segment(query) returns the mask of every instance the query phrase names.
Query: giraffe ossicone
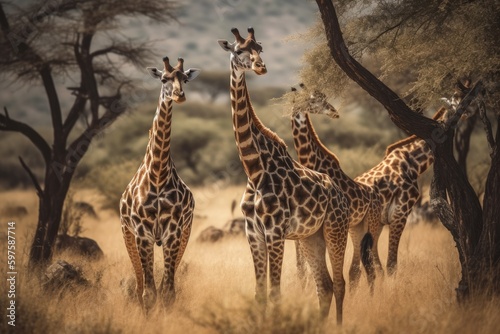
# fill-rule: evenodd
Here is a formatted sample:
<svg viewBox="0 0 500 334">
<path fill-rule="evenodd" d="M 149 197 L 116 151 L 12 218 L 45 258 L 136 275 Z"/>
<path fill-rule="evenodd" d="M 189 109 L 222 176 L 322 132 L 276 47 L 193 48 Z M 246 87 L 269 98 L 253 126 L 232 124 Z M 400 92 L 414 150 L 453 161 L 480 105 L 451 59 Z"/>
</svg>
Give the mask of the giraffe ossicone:
<svg viewBox="0 0 500 334">
<path fill-rule="evenodd" d="M 196 78 L 200 70 L 192 68 L 184 71 L 182 58 L 179 58 L 176 66 L 171 66 L 168 57 L 163 57 L 163 71 L 153 67 L 146 68 L 151 76 L 162 83 L 156 112 L 149 135 L 149 140 L 144 158 L 137 171 L 122 194 L 120 205 L 120 216 L 124 240 L 136 277 L 136 291 L 139 302 L 147 313 L 156 303 L 157 291 L 153 273 L 155 243 L 163 248 L 164 270 L 159 290 L 164 305 L 169 306 L 175 299 L 174 277 L 183 255 L 190 235 L 194 206 L 194 198 L 189 188 L 178 175 L 170 155 L 170 140 L 173 102 L 182 103 L 187 99 L 181 85 Z"/>
<path fill-rule="evenodd" d="M 231 31 L 235 37 L 235 42 L 230 43 L 226 40 L 217 41 L 222 49 L 230 53 L 230 91 L 233 126 L 238 153 L 248 179 L 247 186 L 241 202 L 241 206 L 246 222 L 246 232 L 252 255 L 256 279 L 256 300 L 265 305 L 267 301 L 267 287 L 268 267 L 271 285 L 270 296 L 271 301 L 278 301 L 281 295 L 280 288 L 281 276 L 285 239 L 298 240 L 303 254 L 313 271 L 317 285 L 321 317 L 327 318 L 333 297 L 335 294 L 337 322 L 341 324 L 345 284 L 343 276 L 343 267 L 347 236 L 348 222 L 347 218 L 349 206 L 348 200 L 333 183 L 329 176 L 316 172 L 301 165 L 292 159 L 283 140 L 262 124 L 252 106 L 245 79 L 245 73 L 250 70 L 259 75 L 265 74 L 267 69 L 261 57 L 262 45 L 256 41 L 254 29 L 249 27 L 247 37 L 243 38 L 234 27 Z M 333 281 L 329 274 L 325 257 L 327 249 L 332 263 Z"/>
</svg>

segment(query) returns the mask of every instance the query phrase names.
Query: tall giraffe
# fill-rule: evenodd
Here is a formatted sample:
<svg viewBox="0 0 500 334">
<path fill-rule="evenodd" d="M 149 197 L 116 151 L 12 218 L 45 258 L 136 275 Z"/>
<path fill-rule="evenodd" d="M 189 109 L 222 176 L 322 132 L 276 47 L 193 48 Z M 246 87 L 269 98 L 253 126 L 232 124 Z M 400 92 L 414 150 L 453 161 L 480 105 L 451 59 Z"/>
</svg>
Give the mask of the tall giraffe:
<svg viewBox="0 0 500 334">
<path fill-rule="evenodd" d="M 233 43 L 223 40 L 218 41 L 223 50 L 230 52 L 230 89 L 232 116 L 237 149 L 248 180 L 241 204 L 242 211 L 246 220 L 246 233 L 253 259 L 256 279 L 256 300 L 265 305 L 267 300 L 267 278 L 269 266 L 271 288 L 270 293 L 270 301 L 279 301 L 282 265 L 285 239 L 299 240 L 302 251 L 312 269 L 316 282 L 322 320 L 328 316 L 333 294 L 335 294 L 337 322 L 341 323 L 345 284 L 343 273 L 344 256 L 347 239 L 347 226 L 348 200 L 334 185 L 328 176 L 311 170 L 299 164 L 291 158 L 283 141 L 274 133 L 263 125 L 252 107 L 245 80 L 245 71 L 253 71 L 260 76 L 268 72 L 261 58 L 262 46 L 256 41 L 253 28 L 248 29 L 248 36 L 245 40 L 235 27 L 231 31 L 237 40 Z M 325 252 L 327 248 L 331 260 L 333 275 L 333 284 L 326 265 Z"/>
<path fill-rule="evenodd" d="M 181 84 L 194 79 L 199 73 L 198 69 L 183 70 L 183 59 L 179 57 L 177 66 L 171 67 L 168 57 L 163 57 L 164 71 L 154 68 L 146 68 L 152 77 L 160 80 L 162 84 L 156 114 L 154 118 L 144 159 L 122 195 L 120 203 L 121 224 L 126 247 L 136 275 L 136 290 L 139 301 L 147 313 L 154 305 L 158 296 L 153 274 L 154 258 L 154 243 L 163 247 L 164 272 L 159 290 L 165 306 L 170 305 L 175 299 L 174 276 L 187 244 L 190 235 L 194 206 L 194 199 L 191 192 L 178 175 L 170 154 L 170 144 L 173 101 L 181 103 L 187 100 Z"/>
<path fill-rule="evenodd" d="M 368 226 L 373 238 L 373 244 L 372 251 L 374 264 L 380 268 L 382 267 L 378 254 L 378 240 L 384 225 L 389 225 L 389 247 L 387 263 L 388 274 L 392 274 L 396 271 L 399 242 L 406 223 L 407 218 L 420 195 L 417 179 L 433 163 L 434 159 L 431 149 L 424 140 L 413 135 L 394 143 L 387 147 L 384 159 L 376 166 L 356 178 L 356 182 L 375 188 L 380 195 L 382 206 L 382 218 L 378 224 Z M 436 112 L 432 119 L 438 120 L 446 117 L 447 109 L 443 107 Z"/>
<path fill-rule="evenodd" d="M 310 119 L 310 114 L 322 114 L 332 118 L 339 118 L 338 112 L 327 100 L 325 94 L 316 90 L 310 92 L 301 84 L 303 91 L 307 96 L 304 101 L 299 102 L 294 100 L 294 104 L 291 117 L 294 145 L 300 163 L 307 167 L 330 176 L 333 181 L 342 191 L 350 201 L 349 224 L 349 232 L 353 245 L 353 257 L 349 273 L 350 284 L 353 288 L 359 279 L 361 273 L 359 265 L 361 257 L 361 241 L 366 232 L 367 226 L 377 224 L 381 218 L 381 199 L 373 187 L 356 182 L 342 171 L 339 160 L 335 154 L 326 148 L 319 138 Z M 303 279 L 305 270 L 303 261 L 298 250 L 297 263 L 299 274 Z M 369 272 L 368 277 L 371 287 L 374 279 L 374 272 Z M 295 88 L 291 90 L 298 94 Z"/>
</svg>

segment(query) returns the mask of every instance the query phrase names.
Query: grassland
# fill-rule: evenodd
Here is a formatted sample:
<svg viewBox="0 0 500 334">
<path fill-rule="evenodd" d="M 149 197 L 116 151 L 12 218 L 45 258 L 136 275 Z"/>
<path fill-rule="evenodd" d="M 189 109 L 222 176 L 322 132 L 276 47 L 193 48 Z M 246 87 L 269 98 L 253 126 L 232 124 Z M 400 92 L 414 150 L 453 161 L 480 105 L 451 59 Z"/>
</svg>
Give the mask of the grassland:
<svg viewBox="0 0 500 334">
<path fill-rule="evenodd" d="M 253 301 L 254 282 L 253 267 L 248 245 L 244 237 L 225 238 L 214 244 L 201 243 L 196 240 L 200 232 L 210 225 L 221 227 L 231 218 L 230 203 L 241 195 L 243 186 L 222 186 L 193 189 L 199 205 L 191 237 L 183 262 L 176 278 L 178 294 L 176 304 L 168 312 L 159 307 L 147 318 L 142 314 L 138 304 L 126 294 L 120 282 L 132 277 L 132 268 L 123 244 L 118 217 L 114 211 L 101 209 L 102 195 L 93 189 L 78 189 L 74 199 L 88 201 L 97 208 L 98 218 L 85 218 L 82 235 L 95 239 L 104 251 L 105 259 L 95 262 L 66 253 L 56 254 L 54 260 L 63 259 L 79 266 L 93 287 L 69 290 L 64 293 L 47 293 L 42 290 L 37 280 L 31 279 L 26 271 L 26 256 L 36 220 L 37 208 L 36 198 L 33 193 L 25 191 L 8 191 L 0 194 L 0 207 L 22 205 L 28 209 L 28 215 L 16 219 L 19 276 L 17 300 L 17 318 L 15 331 L 5 323 L 5 315 L 1 317 L 0 332 L 33 333 L 318 333 L 324 332 L 353 333 L 495 333 L 500 325 L 498 310 L 500 302 L 475 303 L 462 307 L 455 304 L 454 291 L 460 274 L 456 251 L 450 235 L 444 228 L 424 223 L 408 226 L 403 235 L 401 243 L 399 268 L 396 276 L 379 278 L 376 283 L 375 294 L 371 296 L 364 277 L 357 290 L 347 292 L 345 300 L 344 326 L 338 328 L 332 315 L 323 329 L 317 321 L 317 301 L 312 283 L 303 291 L 296 276 L 294 246 L 289 242 L 286 246 L 282 286 L 283 299 L 280 306 L 271 306 L 264 318 L 257 310 Z M 386 257 L 387 236 L 385 230 L 380 241 L 382 258 Z M 156 273 L 159 281 L 162 266 L 160 254 L 156 254 Z M 346 259 L 346 270 L 353 250 L 349 244 Z M 5 249 L 5 238 L 1 238 L 1 248 Z M 2 302 L 6 294 L 2 285 Z M 2 271 L 6 265 L 2 257 Z"/>
</svg>

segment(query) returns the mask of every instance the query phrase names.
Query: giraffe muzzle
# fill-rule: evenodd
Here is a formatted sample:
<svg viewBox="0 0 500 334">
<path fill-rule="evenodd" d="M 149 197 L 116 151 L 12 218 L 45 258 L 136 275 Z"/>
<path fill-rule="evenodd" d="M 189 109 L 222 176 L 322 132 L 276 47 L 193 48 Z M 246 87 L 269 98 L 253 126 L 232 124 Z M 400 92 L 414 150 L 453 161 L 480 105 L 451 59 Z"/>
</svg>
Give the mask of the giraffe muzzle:
<svg viewBox="0 0 500 334">
<path fill-rule="evenodd" d="M 175 102 L 180 103 L 185 101 L 186 99 L 185 95 L 183 91 L 174 91 L 172 95 L 172 98 Z"/>
<path fill-rule="evenodd" d="M 267 69 L 265 64 L 262 62 L 256 62 L 255 64 L 254 62 L 253 68 L 254 72 L 258 75 L 261 75 L 267 73 Z"/>
</svg>

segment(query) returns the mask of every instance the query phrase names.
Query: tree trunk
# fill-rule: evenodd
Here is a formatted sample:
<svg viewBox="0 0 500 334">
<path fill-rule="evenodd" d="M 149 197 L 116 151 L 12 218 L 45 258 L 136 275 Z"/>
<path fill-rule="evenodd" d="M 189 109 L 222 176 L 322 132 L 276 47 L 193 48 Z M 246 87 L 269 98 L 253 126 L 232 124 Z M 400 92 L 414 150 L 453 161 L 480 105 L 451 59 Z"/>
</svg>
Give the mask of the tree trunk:
<svg viewBox="0 0 500 334">
<path fill-rule="evenodd" d="M 486 284 L 491 287 L 493 293 L 500 294 L 500 144 L 500 116 L 497 116 L 497 126 L 495 138 L 491 148 L 491 167 L 488 174 L 486 182 L 483 204 L 483 232 L 480 239 L 480 243 L 473 257 L 473 262 L 481 264 L 474 268 L 480 272 L 475 275 L 482 276 L 484 280 L 478 282 L 478 288 L 481 288 L 481 284 Z"/>
<path fill-rule="evenodd" d="M 34 269 L 42 267 L 51 261 L 53 250 L 53 246 L 59 230 L 64 203 L 70 184 L 71 178 L 62 178 L 56 170 L 52 169 L 53 163 L 46 167 L 47 169 L 43 193 L 39 195 L 39 218 L 35 234 L 30 251 L 29 266 Z"/>
<path fill-rule="evenodd" d="M 444 124 L 439 124 L 412 111 L 397 95 L 354 59 L 350 55 L 343 39 L 335 9 L 331 0 L 316 0 L 320 11 L 332 57 L 345 73 L 385 107 L 394 123 L 400 128 L 425 140 L 430 146 L 435 156 L 434 167 L 434 178 L 432 183 L 431 202 L 443 224 L 451 233 L 456 243 L 462 268 L 462 277 L 457 292 L 457 299 L 461 301 L 487 293 L 499 293 L 500 237 L 500 157 L 499 149 L 493 139 L 489 141 L 492 151 L 492 163 L 488 177 L 484 203 L 485 207 L 485 216 L 484 216 L 479 200 L 462 169 L 454 158 L 453 151 L 454 130 L 461 116 L 472 99 L 482 91 L 482 87 L 479 83 L 466 95 L 458 107 L 455 116 Z M 496 143 L 500 140 L 499 130 L 497 128 Z"/>
<path fill-rule="evenodd" d="M 471 136 L 475 126 L 477 119 L 477 112 L 474 115 L 466 119 L 457 129 L 455 136 L 455 147 L 457 154 L 457 161 L 459 165 L 464 172 L 467 178 L 467 159 L 470 148 L 470 144 Z"/>
</svg>

